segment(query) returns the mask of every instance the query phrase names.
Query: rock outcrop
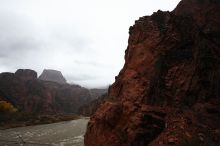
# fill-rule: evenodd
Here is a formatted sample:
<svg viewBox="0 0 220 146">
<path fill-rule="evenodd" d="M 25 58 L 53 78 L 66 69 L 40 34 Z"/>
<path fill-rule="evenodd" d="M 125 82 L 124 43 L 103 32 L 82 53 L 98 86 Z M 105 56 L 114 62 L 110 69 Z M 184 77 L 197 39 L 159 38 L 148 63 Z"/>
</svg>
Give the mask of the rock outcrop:
<svg viewBox="0 0 220 146">
<path fill-rule="evenodd" d="M 159 11 L 150 16 L 145 16 L 136 21 L 134 26 L 130 27 L 128 45 L 125 55 L 125 65 L 116 78 L 115 82 L 110 88 L 107 99 L 98 109 L 90 119 L 85 136 L 85 146 L 144 146 L 148 145 L 152 146 L 181 145 L 220 145 L 219 137 L 220 133 L 220 58 L 220 1 L 216 0 L 182 0 L 174 11 L 170 12 L 165 12 Z"/>
<path fill-rule="evenodd" d="M 66 79 L 65 79 L 60 71 L 48 69 L 44 69 L 42 73 L 39 77 L 40 80 L 49 81 L 56 82 L 62 84 L 66 84 Z"/>
</svg>

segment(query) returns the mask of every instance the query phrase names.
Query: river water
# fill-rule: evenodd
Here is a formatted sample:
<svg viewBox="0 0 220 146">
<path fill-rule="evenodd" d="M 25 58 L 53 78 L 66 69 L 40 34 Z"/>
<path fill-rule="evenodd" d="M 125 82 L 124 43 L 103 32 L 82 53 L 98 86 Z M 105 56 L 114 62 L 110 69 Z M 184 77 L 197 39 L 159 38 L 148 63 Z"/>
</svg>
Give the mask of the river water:
<svg viewBox="0 0 220 146">
<path fill-rule="evenodd" d="M 88 122 L 88 118 L 83 118 L 81 119 L 75 120 L 56 123 L 50 124 L 23 127 L 4 130 L 0 130 L 0 146 L 83 146 L 84 135 L 86 130 L 86 127 Z"/>
</svg>

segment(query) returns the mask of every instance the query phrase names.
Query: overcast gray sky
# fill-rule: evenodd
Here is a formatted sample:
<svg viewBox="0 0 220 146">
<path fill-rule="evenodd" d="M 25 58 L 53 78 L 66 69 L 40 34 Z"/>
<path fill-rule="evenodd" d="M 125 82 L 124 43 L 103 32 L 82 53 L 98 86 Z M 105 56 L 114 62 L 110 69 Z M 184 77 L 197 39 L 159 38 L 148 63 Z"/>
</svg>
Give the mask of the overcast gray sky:
<svg viewBox="0 0 220 146">
<path fill-rule="evenodd" d="M 150 15 L 159 9 L 164 10 L 173 10 L 180 0 L 0 0 L 0 72 L 14 72 L 20 68 L 28 68 L 37 71 L 38 75 L 42 72 L 44 68 L 51 69 L 60 70 L 70 83 L 76 83 L 86 87 L 99 87 L 106 86 L 114 82 L 114 78 L 123 66 L 124 62 L 124 52 L 127 46 L 128 34 L 129 26 L 133 25 L 135 20 L 144 15 Z"/>
</svg>

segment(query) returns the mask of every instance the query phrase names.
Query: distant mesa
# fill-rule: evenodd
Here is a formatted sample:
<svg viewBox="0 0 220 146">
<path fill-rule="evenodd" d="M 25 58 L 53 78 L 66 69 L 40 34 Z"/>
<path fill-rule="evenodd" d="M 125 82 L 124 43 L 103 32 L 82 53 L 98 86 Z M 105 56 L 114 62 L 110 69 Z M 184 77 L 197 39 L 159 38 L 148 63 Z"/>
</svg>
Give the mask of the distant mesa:
<svg viewBox="0 0 220 146">
<path fill-rule="evenodd" d="M 56 82 L 62 84 L 67 84 L 66 80 L 60 71 L 49 69 L 44 69 L 42 73 L 39 77 L 40 80 L 49 81 Z"/>
</svg>

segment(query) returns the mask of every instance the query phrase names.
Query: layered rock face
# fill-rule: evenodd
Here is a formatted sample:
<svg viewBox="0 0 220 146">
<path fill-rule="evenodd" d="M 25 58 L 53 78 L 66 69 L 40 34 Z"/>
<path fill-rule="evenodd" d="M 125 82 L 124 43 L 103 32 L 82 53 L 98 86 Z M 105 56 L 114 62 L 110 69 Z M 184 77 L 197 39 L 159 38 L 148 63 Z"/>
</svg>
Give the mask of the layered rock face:
<svg viewBox="0 0 220 146">
<path fill-rule="evenodd" d="M 60 71 L 48 69 L 44 69 L 42 73 L 39 77 L 39 79 L 46 81 L 50 81 L 55 82 L 62 84 L 66 84 L 66 79 L 65 79 Z"/>
<path fill-rule="evenodd" d="M 125 53 L 125 65 L 117 77 L 115 83 L 111 86 L 106 100 L 90 119 L 85 137 L 85 146 L 144 146 L 148 145 L 152 146 L 177 145 L 219 145 L 220 127 L 220 52 L 220 2 L 217 0 L 182 0 L 174 11 L 170 12 L 165 12 L 159 11 L 150 16 L 145 16 L 136 21 L 129 31 L 130 36 L 127 49 Z"/>
<path fill-rule="evenodd" d="M 92 98 L 89 90 L 78 85 L 60 84 L 55 82 L 45 81 L 37 79 L 37 75 L 36 71 L 19 69 L 14 73 L 0 73 L 0 100 L 8 101 L 14 105 L 20 111 L 30 113 L 41 114 L 72 113 L 78 114 L 78 110 L 81 106 L 90 102 L 94 98 Z"/>
</svg>

